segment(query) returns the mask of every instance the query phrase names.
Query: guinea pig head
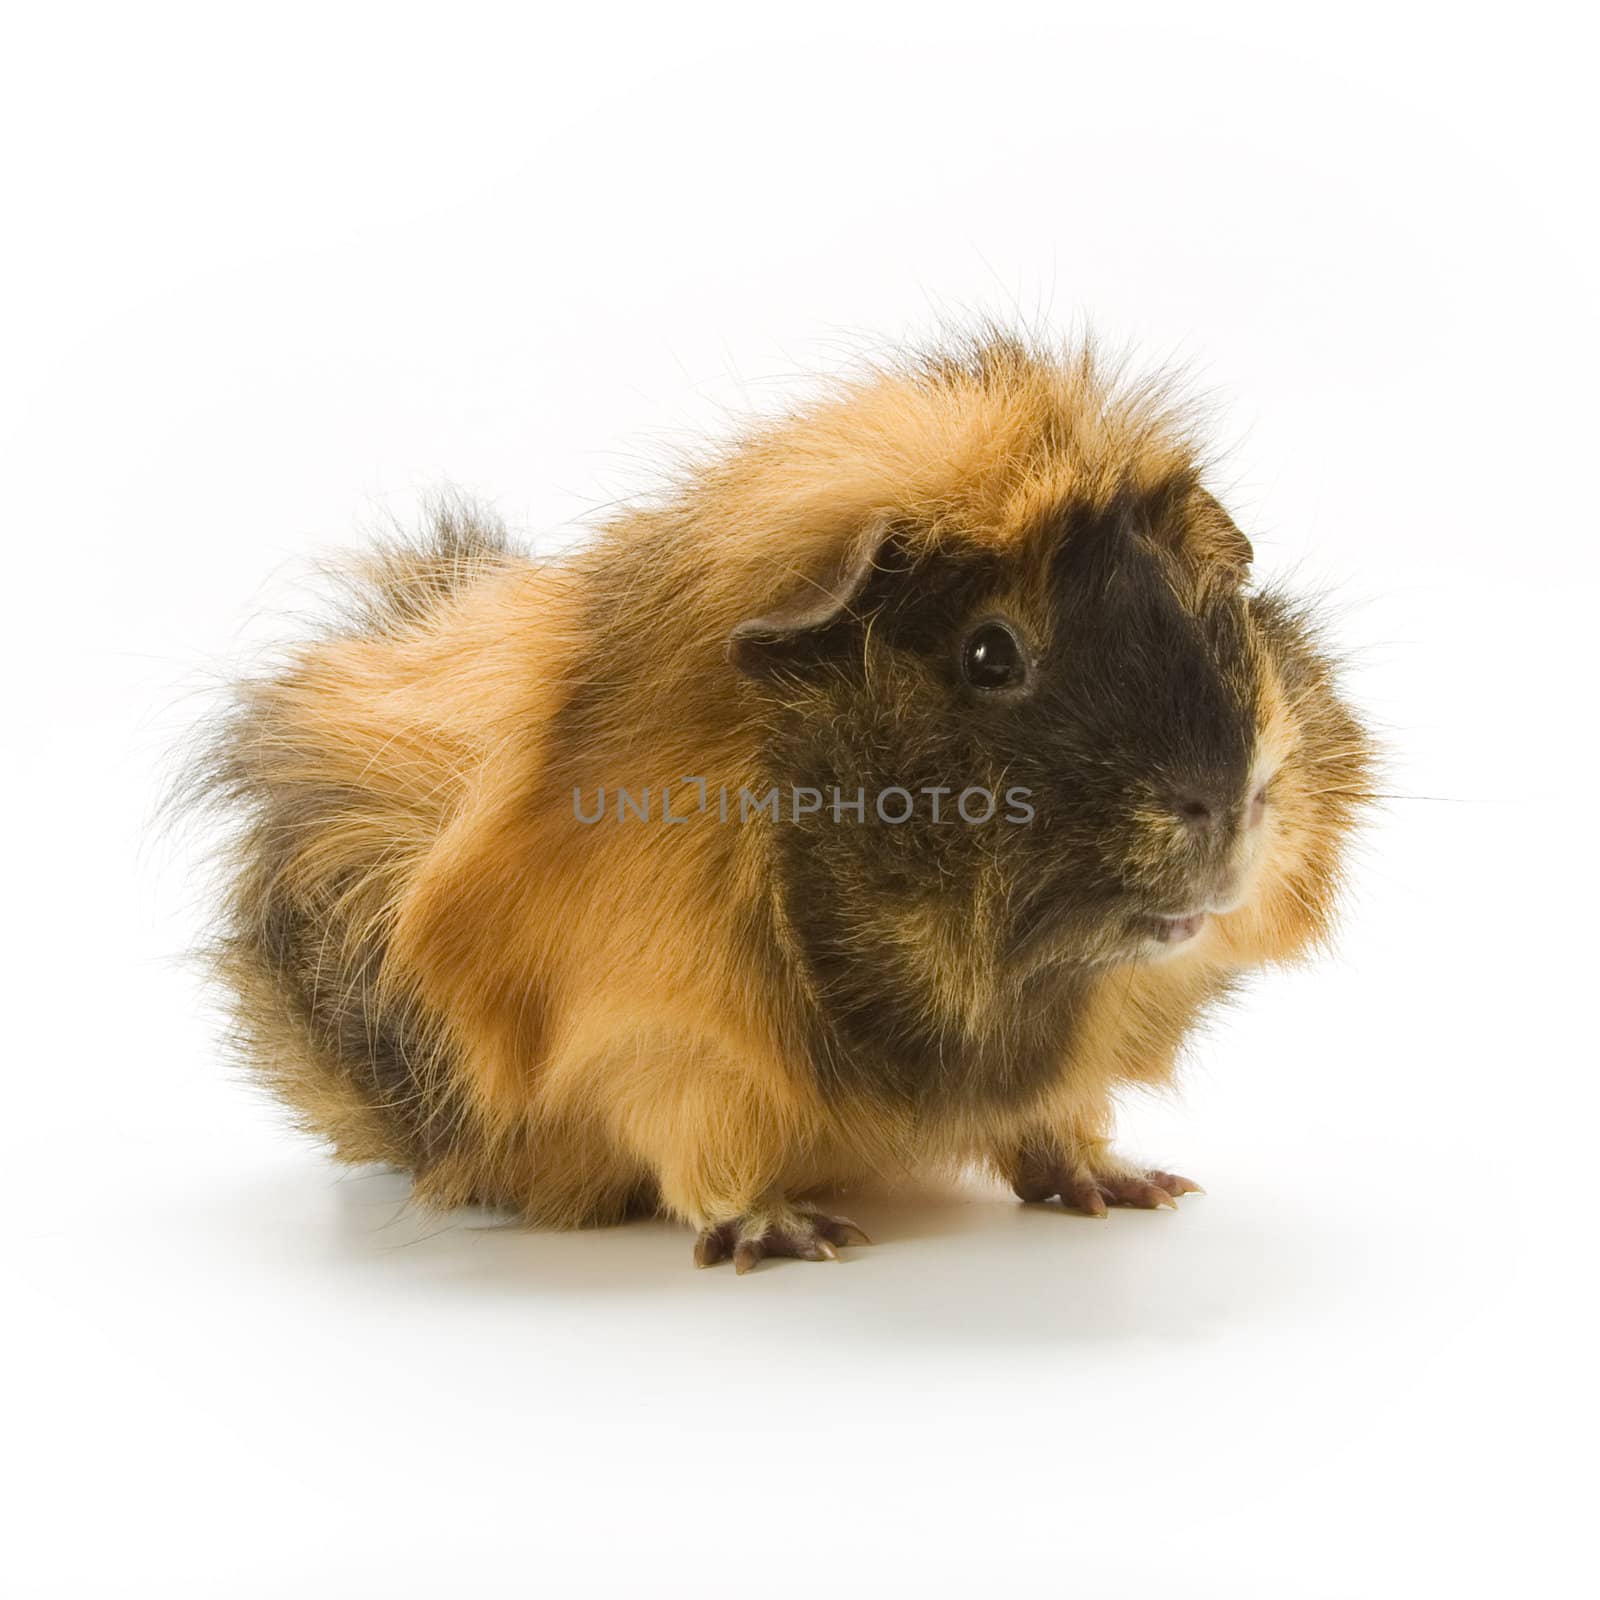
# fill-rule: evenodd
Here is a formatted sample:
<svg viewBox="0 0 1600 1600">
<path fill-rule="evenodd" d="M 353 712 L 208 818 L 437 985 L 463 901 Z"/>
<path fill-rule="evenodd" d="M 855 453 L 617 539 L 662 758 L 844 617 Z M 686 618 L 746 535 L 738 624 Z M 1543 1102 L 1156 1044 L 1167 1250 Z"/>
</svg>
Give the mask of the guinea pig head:
<svg viewBox="0 0 1600 1600">
<path fill-rule="evenodd" d="M 824 798 L 778 825 L 773 848 L 788 926 L 825 993 L 882 1014 L 882 993 L 916 985 L 946 1024 L 982 1032 L 985 1012 L 1041 973 L 1173 958 L 1276 888 L 1283 903 L 1315 905 L 1335 867 L 1325 799 L 1328 748 L 1354 752 L 1359 741 L 1309 633 L 1290 606 L 1249 592 L 1250 546 L 1214 499 L 1186 475 L 1154 487 L 1065 499 L 1010 530 L 922 524 L 889 514 L 862 532 L 837 562 L 734 631 L 728 654 L 762 700 L 763 760 L 774 781 Z"/>
</svg>

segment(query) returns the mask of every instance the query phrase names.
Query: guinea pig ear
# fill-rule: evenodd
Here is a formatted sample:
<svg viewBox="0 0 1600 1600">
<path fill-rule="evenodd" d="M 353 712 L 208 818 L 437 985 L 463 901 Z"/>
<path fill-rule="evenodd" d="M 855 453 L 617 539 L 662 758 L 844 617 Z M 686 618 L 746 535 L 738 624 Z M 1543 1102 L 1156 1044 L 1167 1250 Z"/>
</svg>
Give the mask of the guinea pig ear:
<svg viewBox="0 0 1600 1600">
<path fill-rule="evenodd" d="M 1253 547 L 1215 497 L 1202 488 L 1196 487 L 1191 493 L 1185 510 L 1186 534 L 1189 545 L 1207 565 L 1225 568 L 1240 580 L 1247 575 L 1253 561 Z"/>
<path fill-rule="evenodd" d="M 795 663 L 827 628 L 854 614 L 873 577 L 881 571 L 891 533 L 887 522 L 875 522 L 818 577 L 800 577 L 789 591 L 762 612 L 739 623 L 728 637 L 727 658 L 739 671 L 753 677 L 770 676 Z"/>
</svg>

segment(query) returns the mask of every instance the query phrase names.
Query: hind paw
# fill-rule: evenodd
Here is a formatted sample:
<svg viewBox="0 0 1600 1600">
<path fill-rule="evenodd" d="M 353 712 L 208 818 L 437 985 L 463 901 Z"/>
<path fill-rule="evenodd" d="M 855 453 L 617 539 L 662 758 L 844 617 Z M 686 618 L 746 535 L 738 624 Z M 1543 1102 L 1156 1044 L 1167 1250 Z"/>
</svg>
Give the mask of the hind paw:
<svg viewBox="0 0 1600 1600">
<path fill-rule="evenodd" d="M 1204 1192 L 1201 1186 L 1186 1177 L 1158 1169 L 1140 1169 L 1103 1156 L 1090 1160 L 1047 1159 L 1035 1156 L 1022 1160 L 1012 1181 L 1014 1190 L 1023 1201 L 1042 1202 L 1058 1197 L 1063 1207 L 1096 1217 L 1106 1217 L 1110 1205 L 1148 1209 L 1177 1208 L 1177 1196 Z"/>
</svg>

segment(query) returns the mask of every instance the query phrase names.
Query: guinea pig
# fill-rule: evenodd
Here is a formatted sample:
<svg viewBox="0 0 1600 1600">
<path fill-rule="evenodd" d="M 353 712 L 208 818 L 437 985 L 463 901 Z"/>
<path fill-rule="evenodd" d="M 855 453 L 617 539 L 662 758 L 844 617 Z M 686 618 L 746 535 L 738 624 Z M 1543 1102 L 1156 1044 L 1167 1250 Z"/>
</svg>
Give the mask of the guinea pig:
<svg viewBox="0 0 1600 1600">
<path fill-rule="evenodd" d="M 386 544 L 353 566 L 340 621 L 233 691 L 195 785 L 229 820 L 226 906 L 212 950 L 245 1060 L 341 1159 L 404 1168 L 422 1202 L 503 1207 L 538 1225 L 575 1226 L 665 1212 L 694 1230 L 696 1264 L 830 1258 L 867 1236 L 817 1201 L 840 1185 L 931 1169 L 995 1173 L 1023 1199 L 1103 1217 L 1108 1206 L 1167 1207 L 1196 1184 L 1120 1157 L 1110 1139 L 1118 1089 L 1167 1083 L 1186 1037 L 1248 969 L 1309 953 L 1329 933 L 1351 832 L 1371 794 L 1373 751 L 1304 605 L 1251 581 L 1252 546 L 1204 485 L 1193 428 L 1159 383 L 1127 384 L 1085 352 L 989 333 L 881 364 L 778 420 L 762 421 L 558 560 L 521 555 L 490 518 L 447 504 L 417 545 Z"/>
</svg>

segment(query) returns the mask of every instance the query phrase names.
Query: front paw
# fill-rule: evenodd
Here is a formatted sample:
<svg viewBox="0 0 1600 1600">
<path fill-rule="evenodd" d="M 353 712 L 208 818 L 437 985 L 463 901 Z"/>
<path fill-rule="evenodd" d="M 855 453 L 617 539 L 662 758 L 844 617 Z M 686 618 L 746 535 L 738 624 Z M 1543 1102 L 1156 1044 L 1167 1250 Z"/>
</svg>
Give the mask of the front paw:
<svg viewBox="0 0 1600 1600">
<path fill-rule="evenodd" d="M 1074 1159 L 1055 1152 L 1030 1151 L 1018 1160 L 1011 1185 L 1019 1197 L 1026 1202 L 1043 1202 L 1057 1197 L 1065 1208 L 1104 1218 L 1112 1205 L 1148 1209 L 1177 1208 L 1177 1195 L 1204 1192 L 1198 1184 L 1183 1176 L 1157 1169 L 1144 1169 L 1122 1161 L 1105 1151 Z"/>
<path fill-rule="evenodd" d="M 838 1259 L 838 1246 L 871 1243 L 865 1231 L 848 1219 L 832 1216 L 810 1206 L 785 1204 L 759 1207 L 732 1219 L 703 1227 L 693 1248 L 696 1267 L 707 1267 L 732 1257 L 737 1274 L 746 1273 L 767 1257 L 783 1256 L 814 1261 Z"/>
</svg>

